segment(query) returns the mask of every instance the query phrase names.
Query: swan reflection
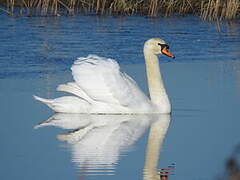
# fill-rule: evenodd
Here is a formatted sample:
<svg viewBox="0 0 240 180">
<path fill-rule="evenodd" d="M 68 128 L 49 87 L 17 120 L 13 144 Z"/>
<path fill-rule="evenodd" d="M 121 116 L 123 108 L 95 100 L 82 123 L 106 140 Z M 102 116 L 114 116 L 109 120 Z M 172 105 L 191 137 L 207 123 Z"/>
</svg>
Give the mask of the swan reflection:
<svg viewBox="0 0 240 180">
<path fill-rule="evenodd" d="M 170 115 L 160 115 L 156 114 L 148 115 L 102 115 L 80 114 L 70 114 L 58 113 L 36 126 L 36 128 L 47 126 L 53 126 L 71 130 L 70 132 L 57 135 L 57 138 L 62 141 L 66 141 L 70 148 L 72 155 L 72 160 L 76 165 L 79 170 L 81 175 L 114 175 L 117 164 L 121 155 L 132 149 L 134 144 L 143 134 L 148 127 L 151 126 L 148 142 L 145 165 L 144 172 L 144 179 L 148 180 L 157 175 L 157 165 L 160 147 L 163 139 L 168 127 L 170 119 Z"/>
<path fill-rule="evenodd" d="M 168 179 L 168 176 L 160 173 L 157 167 L 160 156 L 160 153 L 162 145 L 164 139 L 169 126 L 170 120 L 170 115 L 168 114 L 161 114 L 163 115 L 159 115 L 155 122 L 152 122 L 150 129 L 147 146 L 146 149 L 145 159 L 144 170 L 144 180 L 151 180 L 164 179 Z"/>
</svg>

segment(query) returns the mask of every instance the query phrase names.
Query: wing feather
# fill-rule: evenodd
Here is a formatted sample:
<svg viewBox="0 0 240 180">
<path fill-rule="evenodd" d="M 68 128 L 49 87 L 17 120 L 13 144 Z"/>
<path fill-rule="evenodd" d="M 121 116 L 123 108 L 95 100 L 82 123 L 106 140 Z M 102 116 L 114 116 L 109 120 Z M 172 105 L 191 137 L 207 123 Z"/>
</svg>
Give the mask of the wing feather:
<svg viewBox="0 0 240 180">
<path fill-rule="evenodd" d="M 96 101 L 99 101 L 107 103 L 115 104 L 131 108 L 135 108 L 144 106 L 145 108 L 151 104 L 149 100 L 140 89 L 137 85 L 135 81 L 126 74 L 121 72 L 118 63 L 114 60 L 96 56 L 97 55 L 90 55 L 85 58 L 78 58 L 74 63 L 71 69 L 73 77 L 77 85 L 92 99 Z"/>
</svg>

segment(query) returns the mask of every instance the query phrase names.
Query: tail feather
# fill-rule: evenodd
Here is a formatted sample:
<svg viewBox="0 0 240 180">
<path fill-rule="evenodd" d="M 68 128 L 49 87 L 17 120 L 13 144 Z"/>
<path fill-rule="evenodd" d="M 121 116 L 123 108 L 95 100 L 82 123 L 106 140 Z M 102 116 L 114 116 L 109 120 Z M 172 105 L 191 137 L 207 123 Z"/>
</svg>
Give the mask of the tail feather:
<svg viewBox="0 0 240 180">
<path fill-rule="evenodd" d="M 34 99 L 39 101 L 45 104 L 49 107 L 55 111 L 54 104 L 54 99 L 47 99 L 39 97 L 40 96 L 33 95 Z"/>
<path fill-rule="evenodd" d="M 53 103 L 53 99 L 47 99 L 39 97 L 40 96 L 33 95 L 34 99 L 44 103 L 48 105 L 49 104 Z"/>
<path fill-rule="evenodd" d="M 89 112 L 89 110 L 91 106 L 91 104 L 87 101 L 81 98 L 79 98 L 75 96 L 64 96 L 59 98 L 53 99 L 47 99 L 36 96 L 33 96 L 35 99 L 45 104 L 49 107 L 56 112 L 69 113 L 85 113 Z"/>
<path fill-rule="evenodd" d="M 73 82 L 70 82 L 66 84 L 62 84 L 57 87 L 58 92 L 59 91 L 61 91 L 65 92 L 70 93 L 79 97 L 85 100 L 85 101 L 92 102 L 93 100 L 83 91 L 82 90 L 77 84 Z"/>
<path fill-rule="evenodd" d="M 47 123 L 40 123 L 42 124 L 38 124 L 34 126 L 34 129 L 37 129 L 42 127 L 49 126 Z"/>
</svg>

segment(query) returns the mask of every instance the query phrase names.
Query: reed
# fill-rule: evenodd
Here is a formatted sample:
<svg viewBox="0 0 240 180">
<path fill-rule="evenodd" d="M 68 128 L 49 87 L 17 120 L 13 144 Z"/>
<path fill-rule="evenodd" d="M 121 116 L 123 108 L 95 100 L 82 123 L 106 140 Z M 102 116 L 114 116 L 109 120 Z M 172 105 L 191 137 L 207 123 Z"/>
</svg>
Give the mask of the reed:
<svg viewBox="0 0 240 180">
<path fill-rule="evenodd" d="M 75 15 L 82 12 L 87 13 L 94 13 L 97 15 L 109 14 L 112 15 L 130 15 L 135 14 L 146 15 L 152 17 L 156 17 L 160 15 L 169 16 L 169 15 L 178 14 L 184 15 L 185 14 L 193 14 L 198 15 L 204 20 L 214 20 L 235 19 L 239 17 L 240 11 L 240 0 L 0 0 L 0 10 L 8 14 L 13 16 L 17 15 L 38 16 L 46 16 Z"/>
<path fill-rule="evenodd" d="M 190 0 L 150 0 L 148 11 L 148 15 L 153 17 L 158 15 L 161 14 L 165 16 L 168 16 L 174 14 L 184 14 L 193 13 L 195 14 L 196 12 L 194 8 L 194 3 Z"/>
<path fill-rule="evenodd" d="M 149 0 L 150 2 L 149 1 L 148 15 L 154 17 L 152 16 L 157 16 L 158 12 L 158 5 L 159 1 L 157 0 Z"/>
<path fill-rule="evenodd" d="M 109 11 L 110 9 L 110 14 L 125 14 L 123 15 L 127 14 L 130 15 L 135 13 L 137 11 L 139 3 L 143 1 L 137 1 L 131 0 L 133 1 L 125 0 L 113 0 L 113 1 L 110 5 Z"/>
<path fill-rule="evenodd" d="M 57 0 L 53 0 L 51 8 L 51 11 L 54 16 L 57 16 L 58 14 L 58 4 Z"/>
<path fill-rule="evenodd" d="M 9 4 L 11 8 L 11 12 L 13 15 L 14 9 L 15 0 L 9 0 Z"/>
<path fill-rule="evenodd" d="M 24 14 L 23 12 L 26 12 L 27 16 L 32 16 L 33 15 L 33 11 L 35 8 L 37 4 L 37 1 L 31 0 L 26 1 L 28 0 L 22 0 L 22 9 L 21 13 Z"/>
<path fill-rule="evenodd" d="M 239 13 L 240 1 L 238 0 L 209 0 L 206 2 L 202 2 L 201 5 L 201 10 L 200 17 L 205 20 L 216 20 L 231 19 L 235 19 Z"/>
<path fill-rule="evenodd" d="M 14 13 L 14 7 L 15 1 L 13 0 L 7 0 L 4 5 L 6 6 L 6 9 L 2 8 L 3 7 L 0 7 L 0 11 L 1 11 L 9 15 L 14 16 L 15 16 Z"/>
</svg>

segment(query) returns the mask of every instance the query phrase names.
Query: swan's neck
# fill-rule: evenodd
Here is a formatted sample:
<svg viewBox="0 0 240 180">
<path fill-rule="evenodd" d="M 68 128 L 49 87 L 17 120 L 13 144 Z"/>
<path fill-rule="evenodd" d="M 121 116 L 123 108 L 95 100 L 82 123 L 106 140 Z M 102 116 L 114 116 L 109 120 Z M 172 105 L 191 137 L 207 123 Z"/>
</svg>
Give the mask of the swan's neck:
<svg viewBox="0 0 240 180">
<path fill-rule="evenodd" d="M 144 54 L 145 58 L 146 68 L 147 75 L 148 85 L 150 96 L 152 103 L 156 105 L 158 109 L 159 112 L 164 113 L 170 113 L 171 111 L 170 103 L 165 89 L 161 75 L 159 63 L 158 58 L 156 55 L 148 51 L 148 49 L 144 49 Z"/>
</svg>

